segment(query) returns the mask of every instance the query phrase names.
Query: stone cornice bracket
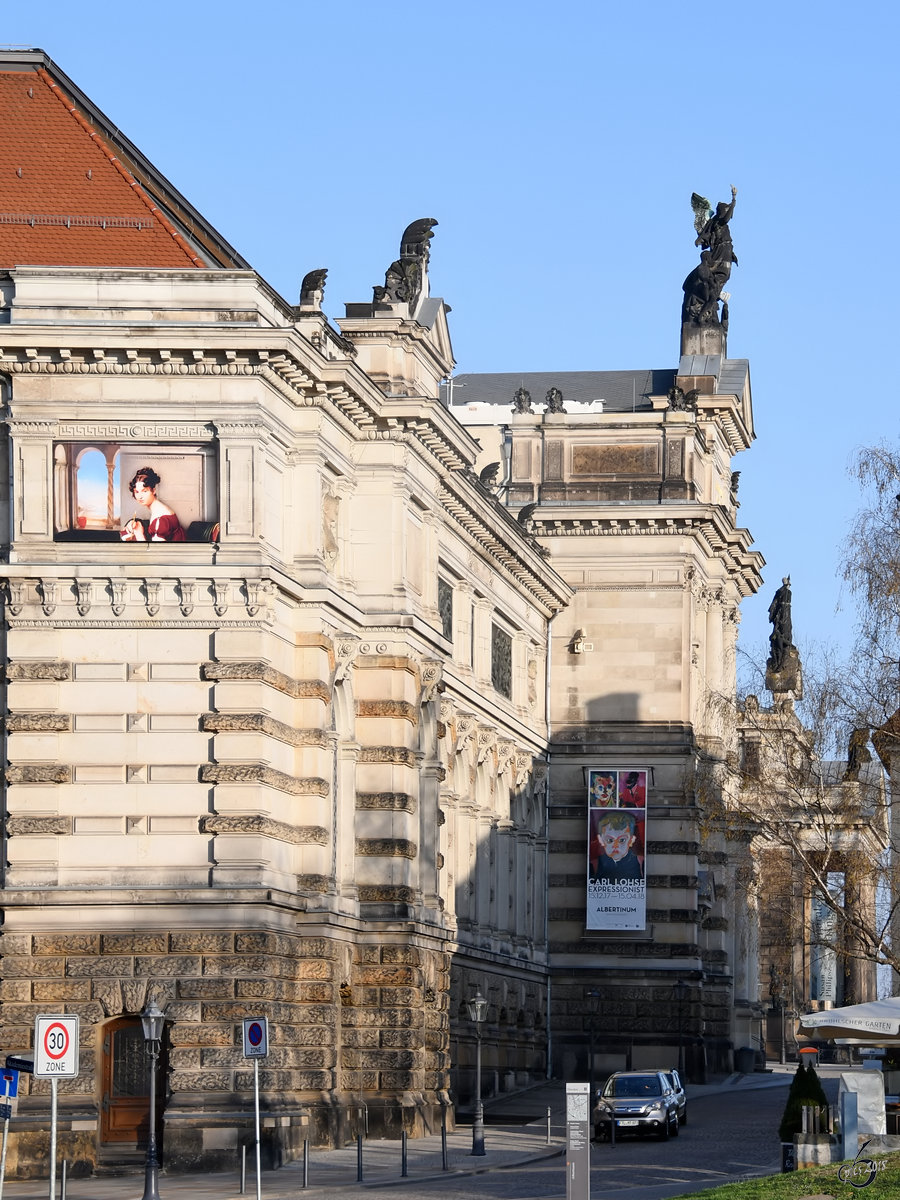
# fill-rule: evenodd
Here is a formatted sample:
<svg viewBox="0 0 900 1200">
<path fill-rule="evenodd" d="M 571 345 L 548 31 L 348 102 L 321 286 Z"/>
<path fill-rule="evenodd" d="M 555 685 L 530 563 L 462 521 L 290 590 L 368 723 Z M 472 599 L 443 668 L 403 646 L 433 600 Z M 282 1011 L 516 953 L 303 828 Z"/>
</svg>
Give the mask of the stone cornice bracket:
<svg viewBox="0 0 900 1200">
<path fill-rule="evenodd" d="M 479 764 L 483 764 L 493 752 L 497 745 L 497 731 L 494 727 L 481 726 L 478 730 L 477 744 L 478 748 L 477 753 L 477 760 Z"/>
<path fill-rule="evenodd" d="M 160 597 L 161 581 L 156 580 L 144 579 L 142 584 L 145 595 L 145 602 L 146 610 L 149 616 L 154 617 L 158 615 L 161 606 Z"/>
<path fill-rule="evenodd" d="M 58 584 L 57 580 L 43 579 L 38 580 L 38 588 L 41 598 L 41 604 L 42 610 L 45 616 L 51 616 L 57 607 L 58 599 Z"/>
<path fill-rule="evenodd" d="M 456 753 L 458 754 L 464 751 L 475 736 L 477 728 L 477 723 L 475 717 L 470 714 L 458 714 L 455 722 L 456 742 Z"/>
<path fill-rule="evenodd" d="M 109 591 L 111 599 L 111 606 L 113 614 L 120 617 L 125 610 L 127 603 L 127 581 L 121 580 L 116 580 L 109 578 Z"/>
<path fill-rule="evenodd" d="M 443 689 L 443 664 L 438 660 L 424 660 L 421 669 L 421 704 L 428 703 L 436 699 Z"/>
<path fill-rule="evenodd" d="M 23 581 L 14 579 L 6 579 L 4 582 L 4 588 L 8 610 L 11 616 L 18 616 L 22 611 L 25 606 L 25 595 L 26 589 Z"/>
<path fill-rule="evenodd" d="M 334 673 L 333 684 L 336 685 L 345 681 L 359 653 L 360 639 L 353 634 L 339 634 L 334 639 Z"/>
<path fill-rule="evenodd" d="M 179 605 L 182 615 L 186 617 L 190 615 L 194 608 L 196 596 L 196 582 L 178 579 Z"/>
<path fill-rule="evenodd" d="M 521 752 L 516 755 L 515 766 L 515 785 L 518 791 L 525 787 L 534 773 L 536 764 L 533 755 L 527 752 Z"/>
<path fill-rule="evenodd" d="M 455 703 L 452 698 L 442 694 L 440 702 L 439 720 L 449 727 L 452 724 L 455 710 Z"/>
<path fill-rule="evenodd" d="M 512 769 L 516 754 L 516 748 L 513 742 L 506 740 L 500 740 L 498 743 L 497 754 L 497 771 L 498 775 L 502 775 Z"/>
<path fill-rule="evenodd" d="M 213 583 L 215 598 L 214 603 L 214 611 L 219 616 L 223 616 L 227 613 L 229 605 L 229 582 L 216 580 Z"/>
<path fill-rule="evenodd" d="M 92 606 L 93 598 L 93 588 L 91 580 L 84 580 L 76 579 L 75 584 L 77 592 L 76 608 L 80 616 L 85 616 L 89 613 Z"/>
</svg>

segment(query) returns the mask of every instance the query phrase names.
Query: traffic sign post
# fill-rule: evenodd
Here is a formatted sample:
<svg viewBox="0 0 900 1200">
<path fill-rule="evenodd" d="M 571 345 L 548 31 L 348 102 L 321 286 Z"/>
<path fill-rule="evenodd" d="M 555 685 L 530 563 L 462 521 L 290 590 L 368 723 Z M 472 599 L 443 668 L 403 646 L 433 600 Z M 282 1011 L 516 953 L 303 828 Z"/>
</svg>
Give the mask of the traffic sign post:
<svg viewBox="0 0 900 1200">
<path fill-rule="evenodd" d="M 9 1122 L 12 1115 L 12 1108 L 11 1099 L 18 1096 L 18 1070 L 6 1068 L 0 1075 L 0 1085 L 2 1085 L 2 1097 L 3 1103 L 0 1103 L 0 1114 L 3 1120 L 2 1147 L 0 1151 L 0 1200 L 2 1200 L 2 1195 L 5 1172 L 8 1140 Z"/>
<path fill-rule="evenodd" d="M 77 1014 L 38 1015 L 35 1020 L 34 1039 L 34 1073 L 36 1077 L 49 1077 L 51 1081 L 51 1131 L 49 1200 L 55 1200 L 56 1183 L 58 1083 L 59 1078 L 74 1078 L 78 1073 L 79 1039 L 79 1018 Z"/>
<path fill-rule="evenodd" d="M 256 1192 L 257 1200 L 261 1200 L 260 1120 L 259 1095 L 259 1059 L 268 1056 L 268 1028 L 267 1017 L 259 1018 L 244 1018 L 243 1023 L 243 1042 L 244 1056 L 253 1058 L 254 1064 L 255 1141 L 256 1155 Z"/>
</svg>

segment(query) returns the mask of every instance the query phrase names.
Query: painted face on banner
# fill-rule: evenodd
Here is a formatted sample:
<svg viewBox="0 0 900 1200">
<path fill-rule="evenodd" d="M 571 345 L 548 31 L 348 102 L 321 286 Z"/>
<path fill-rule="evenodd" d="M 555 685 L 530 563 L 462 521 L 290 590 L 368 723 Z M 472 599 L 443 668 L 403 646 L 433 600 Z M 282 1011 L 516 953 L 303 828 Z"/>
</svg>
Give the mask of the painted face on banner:
<svg viewBox="0 0 900 1200">
<path fill-rule="evenodd" d="M 615 804 L 615 775 L 611 773 L 602 773 L 598 772 L 592 774 L 591 803 L 598 807 L 607 807 Z"/>
<path fill-rule="evenodd" d="M 624 858 L 631 848 L 635 840 L 635 835 L 629 827 L 621 828 L 612 828 L 608 825 L 604 825 L 600 832 L 600 842 L 605 854 L 616 863 Z"/>
</svg>

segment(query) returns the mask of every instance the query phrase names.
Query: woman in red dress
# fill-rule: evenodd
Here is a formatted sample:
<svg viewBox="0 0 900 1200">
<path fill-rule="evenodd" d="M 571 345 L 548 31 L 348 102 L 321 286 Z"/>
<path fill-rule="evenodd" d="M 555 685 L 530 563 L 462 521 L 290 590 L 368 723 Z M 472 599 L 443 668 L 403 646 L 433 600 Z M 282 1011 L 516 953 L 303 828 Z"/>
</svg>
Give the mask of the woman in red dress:
<svg viewBox="0 0 900 1200">
<path fill-rule="evenodd" d="M 142 467 L 135 474 L 129 484 L 130 490 L 137 503 L 147 507 L 149 515 L 149 522 L 145 530 L 144 522 L 137 517 L 131 518 L 120 534 L 122 541 L 135 542 L 157 541 L 174 542 L 186 542 L 186 536 L 174 511 L 157 497 L 157 489 L 161 481 L 159 476 L 151 467 Z"/>
</svg>

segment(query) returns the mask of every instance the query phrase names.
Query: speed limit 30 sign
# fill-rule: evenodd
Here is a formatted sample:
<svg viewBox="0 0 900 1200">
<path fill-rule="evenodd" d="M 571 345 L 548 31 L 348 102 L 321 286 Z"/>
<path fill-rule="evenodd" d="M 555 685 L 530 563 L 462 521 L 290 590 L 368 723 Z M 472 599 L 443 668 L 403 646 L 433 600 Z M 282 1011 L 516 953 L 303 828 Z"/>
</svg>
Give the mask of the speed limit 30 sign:
<svg viewBox="0 0 900 1200">
<path fill-rule="evenodd" d="M 34 1040 L 34 1075 L 40 1077 L 72 1078 L 78 1075 L 79 1041 L 79 1016 L 70 1014 L 38 1016 L 35 1021 Z"/>
</svg>

